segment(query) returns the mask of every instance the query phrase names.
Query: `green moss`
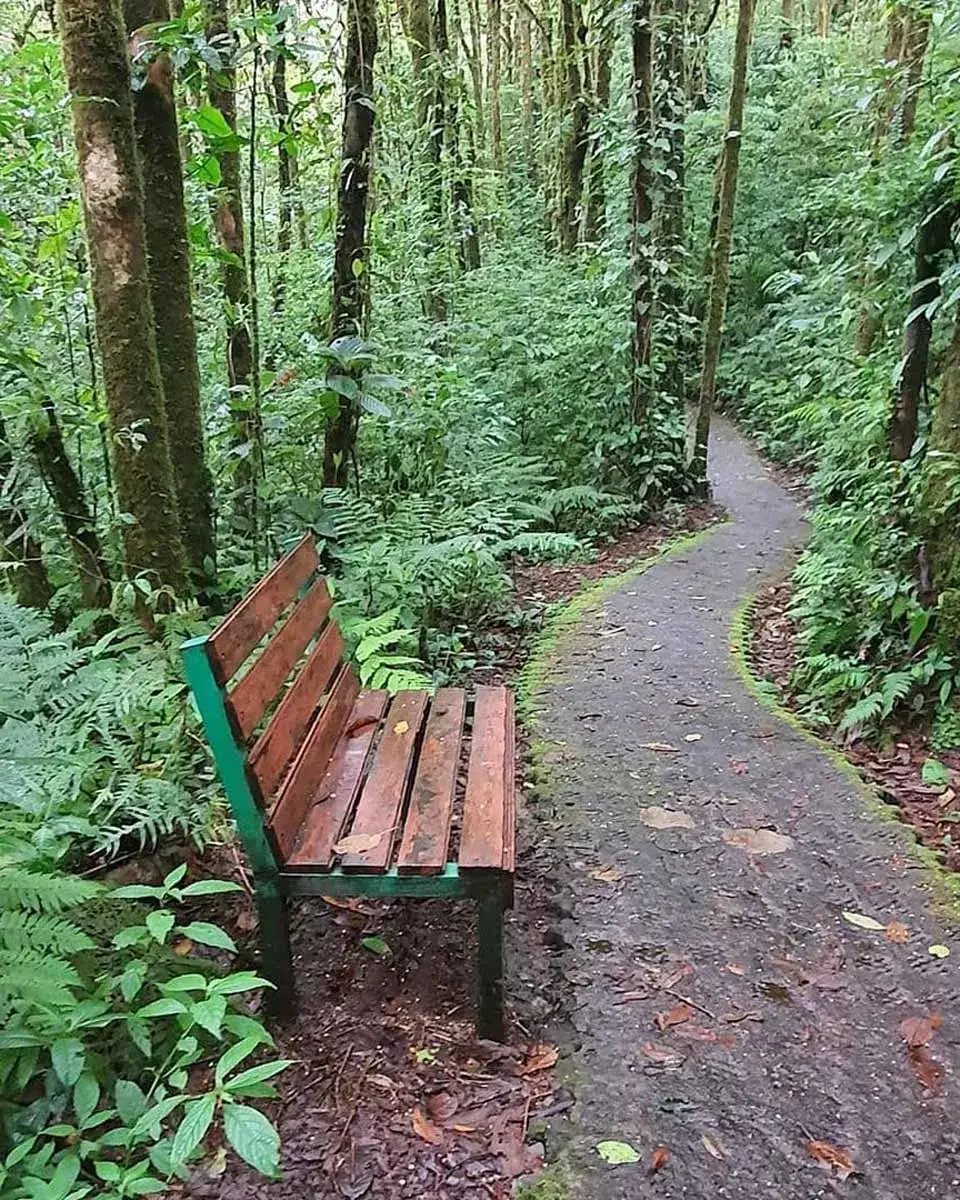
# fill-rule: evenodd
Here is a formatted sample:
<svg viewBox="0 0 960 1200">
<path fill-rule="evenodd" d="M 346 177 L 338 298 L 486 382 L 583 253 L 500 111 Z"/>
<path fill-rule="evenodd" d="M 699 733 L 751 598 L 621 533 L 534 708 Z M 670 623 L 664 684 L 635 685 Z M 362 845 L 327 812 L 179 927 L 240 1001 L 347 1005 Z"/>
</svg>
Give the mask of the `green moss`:
<svg viewBox="0 0 960 1200">
<path fill-rule="evenodd" d="M 851 787 L 864 803 L 865 809 L 873 818 L 896 824 L 903 831 L 905 844 L 914 858 L 925 868 L 926 880 L 933 894 L 931 907 L 937 914 L 953 920 L 960 920 L 960 876 L 944 868 L 934 851 L 916 839 L 906 840 L 907 829 L 900 820 L 896 809 L 881 800 L 876 790 L 864 781 L 857 770 L 842 753 L 821 738 L 781 703 L 776 689 L 753 674 L 749 660 L 750 646 L 750 616 L 757 600 L 753 595 L 745 601 L 736 612 L 731 628 L 729 646 L 737 672 L 745 686 L 755 700 L 815 747 L 848 781 Z"/>
<path fill-rule="evenodd" d="M 557 1162 L 545 1168 L 535 1180 L 520 1183 L 516 1192 L 517 1200 L 571 1200 L 572 1188 L 570 1176 L 565 1165 Z"/>
</svg>

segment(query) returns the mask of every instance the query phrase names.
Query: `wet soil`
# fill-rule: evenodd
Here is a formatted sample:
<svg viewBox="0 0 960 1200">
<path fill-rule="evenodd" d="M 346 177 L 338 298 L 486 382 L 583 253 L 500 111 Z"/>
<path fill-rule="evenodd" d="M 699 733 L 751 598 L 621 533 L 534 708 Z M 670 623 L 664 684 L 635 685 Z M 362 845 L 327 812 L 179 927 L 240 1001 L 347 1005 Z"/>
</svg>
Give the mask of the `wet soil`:
<svg viewBox="0 0 960 1200">
<path fill-rule="evenodd" d="M 960 945 L 948 920 L 934 914 L 928 879 L 911 857 L 908 833 L 894 821 L 883 821 L 835 758 L 759 704 L 738 673 L 727 642 L 737 608 L 770 577 L 782 575 L 807 532 L 797 503 L 731 428 L 718 425 L 710 470 L 716 498 L 733 518 L 692 547 L 625 583 L 567 639 L 540 701 L 537 735 L 550 741 L 551 794 L 538 802 L 542 839 L 564 859 L 566 910 L 549 933 L 555 976 L 568 994 L 566 1021 L 554 1030 L 563 1050 L 559 1073 L 576 1095 L 576 1108 L 552 1125 L 547 1151 L 568 1161 L 575 1194 L 585 1200 L 661 1197 L 807 1200 L 832 1194 L 903 1200 L 960 1192 L 958 961 Z M 627 1142 L 641 1158 L 637 1163 L 607 1166 L 595 1149 L 603 1141 Z M 930 946 L 953 948 L 947 959 L 930 954 Z"/>
</svg>

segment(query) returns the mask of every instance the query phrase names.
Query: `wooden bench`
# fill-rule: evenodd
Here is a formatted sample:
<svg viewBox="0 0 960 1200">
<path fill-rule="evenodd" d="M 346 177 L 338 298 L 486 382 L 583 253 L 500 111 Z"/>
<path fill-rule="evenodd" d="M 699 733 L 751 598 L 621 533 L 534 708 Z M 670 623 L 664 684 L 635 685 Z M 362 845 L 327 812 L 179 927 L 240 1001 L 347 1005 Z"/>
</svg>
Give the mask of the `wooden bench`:
<svg viewBox="0 0 960 1200">
<path fill-rule="evenodd" d="M 308 534 L 209 635 L 187 641 L 182 648 L 186 672 L 253 873 L 260 923 L 263 971 L 277 987 L 273 1006 L 281 1014 L 294 1006 L 294 985 L 288 921 L 288 899 L 299 896 L 472 898 L 478 905 L 479 1035 L 502 1039 L 503 909 L 511 906 L 515 854 L 514 699 L 506 687 L 478 687 L 472 700 L 459 688 L 397 693 L 362 690 L 354 668 L 344 659 L 344 641 L 336 622 L 330 619 L 331 595 L 319 574 L 315 540 Z"/>
</svg>

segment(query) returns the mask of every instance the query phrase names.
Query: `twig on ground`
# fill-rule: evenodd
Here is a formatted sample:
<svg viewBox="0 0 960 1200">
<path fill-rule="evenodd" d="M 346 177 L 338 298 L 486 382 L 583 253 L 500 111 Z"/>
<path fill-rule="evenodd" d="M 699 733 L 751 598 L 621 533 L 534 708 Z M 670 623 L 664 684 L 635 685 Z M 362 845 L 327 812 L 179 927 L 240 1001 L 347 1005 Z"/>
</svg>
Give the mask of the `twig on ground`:
<svg viewBox="0 0 960 1200">
<path fill-rule="evenodd" d="M 340 1105 L 340 1085 L 343 1075 L 354 1049 L 354 1045 L 352 1042 L 348 1047 L 334 1080 L 333 1089 L 334 1097 L 335 1111 L 339 1111 Z"/>
<path fill-rule="evenodd" d="M 716 1016 L 708 1009 L 691 998 L 683 995 L 671 988 L 663 989 L 670 996 L 702 1013 L 712 1020 L 717 1020 Z"/>
</svg>

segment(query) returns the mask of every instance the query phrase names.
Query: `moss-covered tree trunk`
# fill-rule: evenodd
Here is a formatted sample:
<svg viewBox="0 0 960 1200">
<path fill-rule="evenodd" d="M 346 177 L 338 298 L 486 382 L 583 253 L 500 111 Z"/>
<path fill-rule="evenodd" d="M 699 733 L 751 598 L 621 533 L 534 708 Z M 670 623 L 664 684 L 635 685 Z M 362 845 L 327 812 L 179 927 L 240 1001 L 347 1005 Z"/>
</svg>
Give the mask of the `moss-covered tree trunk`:
<svg viewBox="0 0 960 1200">
<path fill-rule="evenodd" d="M 653 77 L 653 32 L 651 0 L 633 0 L 631 23 L 633 90 L 634 151 L 631 175 L 630 253 L 631 273 L 631 419 L 634 425 L 641 425 L 646 418 L 651 391 L 651 360 L 653 317 L 652 233 L 653 211 L 652 193 Z"/>
<path fill-rule="evenodd" d="M 928 524 L 927 553 L 933 592 L 940 597 L 941 608 L 948 617 L 942 630 L 955 647 L 960 647 L 960 539 L 957 532 L 960 521 L 960 506 L 956 501 L 960 480 L 960 318 L 955 322 L 952 341 L 945 355 L 939 391 L 932 418 L 926 467 L 927 481 L 925 504 Z"/>
<path fill-rule="evenodd" d="M 568 251 L 576 247 L 580 226 L 580 207 L 583 189 L 583 178 L 589 139 L 589 108 L 583 82 L 582 61 L 582 50 L 585 37 L 579 3 L 574 0 L 561 0 L 561 27 L 564 62 L 565 91 L 564 95 L 566 127 L 562 147 L 561 186 L 561 206 L 559 228 L 561 248 Z"/>
<path fill-rule="evenodd" d="M 185 566 L 151 302 L 141 178 L 137 161 L 130 70 L 123 19 L 118 0 L 59 0 L 58 15 L 68 87 L 73 101 L 74 131 L 111 436 L 114 480 L 120 509 L 127 516 L 123 528 L 126 567 L 131 574 L 147 572 L 153 581 L 184 590 Z"/>
<path fill-rule="evenodd" d="M 368 266 L 367 221 L 375 109 L 373 101 L 374 65 L 377 48 L 377 23 L 376 0 L 347 0 L 347 39 L 343 79 L 344 104 L 332 297 L 331 337 L 362 336 L 367 326 Z M 354 400 L 341 395 L 335 415 L 328 421 L 325 440 L 324 486 L 345 486 L 360 412 Z"/>
<path fill-rule="evenodd" d="M 689 460 L 693 476 L 702 488 L 706 490 L 708 441 L 716 390 L 716 379 L 729 286 L 736 194 L 746 92 L 748 64 L 755 0 L 739 0 L 739 6 L 729 107 L 721 169 L 716 231 L 713 244 L 712 270 L 703 339 L 703 350 L 697 415 L 689 452 Z"/>
<path fill-rule="evenodd" d="M 54 591 L 45 566 L 40 545 L 28 530 L 27 515 L 16 499 L 17 489 L 13 457 L 2 416 L 0 419 L 0 540 L 0 566 L 6 576 L 19 604 L 25 607 L 44 609 L 49 605 Z"/>
<path fill-rule="evenodd" d="M 216 557 L 212 479 L 205 462 L 201 393 L 193 303 L 190 251 L 172 65 L 168 56 L 159 52 L 151 37 L 152 26 L 170 19 L 168 0 L 124 0 L 124 13 L 134 71 L 134 113 L 140 164 L 144 188 L 144 210 L 154 327 L 164 395 L 182 538 L 192 583 L 200 589 L 213 578 Z"/>
<path fill-rule="evenodd" d="M 528 176 L 534 181 L 536 177 L 535 121 L 534 110 L 534 72 L 532 42 L 532 14 L 529 5 L 521 0 L 518 11 L 518 45 L 521 109 L 524 161 Z"/>
<path fill-rule="evenodd" d="M 108 569 L 104 560 L 96 525 L 80 480 L 66 450 L 57 412 L 52 400 L 46 398 L 31 438 L 31 445 L 45 483 L 62 521 L 79 578 L 82 604 L 88 609 L 108 608 L 112 597 Z"/>
<path fill-rule="evenodd" d="M 288 49 L 286 41 L 286 21 L 279 21 L 276 27 L 276 42 L 273 47 L 273 62 L 270 97 L 277 127 L 277 160 L 279 201 L 277 235 L 278 260 L 273 285 L 272 305 L 274 321 L 279 322 L 284 310 L 286 294 L 286 276 L 291 247 L 295 196 L 292 146 L 294 139 L 287 86 L 287 69 Z M 275 17 L 280 11 L 280 0 L 269 0 Z"/>
<path fill-rule="evenodd" d="M 614 32 L 614 26 L 610 14 L 600 11 L 601 25 L 598 36 L 593 111 L 593 128 L 590 138 L 590 150 L 588 184 L 588 195 L 584 223 L 584 235 L 587 242 L 597 242 L 603 238 L 606 227 L 605 133 L 604 128 L 610 101 Z"/>
<path fill-rule="evenodd" d="M 462 104 L 464 85 L 459 62 L 459 50 L 457 34 L 460 28 L 459 0 L 452 0 L 451 19 L 454 33 L 452 43 L 449 49 L 450 65 L 443 70 L 450 83 L 445 110 L 445 128 L 452 168 L 451 179 L 451 209 L 454 222 L 458 265 L 463 272 L 479 269 L 481 261 L 480 239 L 474 206 L 474 172 L 476 157 L 473 123 Z M 438 5 L 437 20 L 439 26 L 442 7 Z M 448 45 L 445 29 L 442 35 L 443 45 Z M 438 31 L 438 43 L 442 37 Z"/>
<path fill-rule="evenodd" d="M 932 8 L 925 4 L 914 4 L 906 13 L 902 57 L 905 64 L 905 89 L 899 113 L 897 136 L 900 145 L 906 145 L 915 129 L 917 107 L 932 19 Z"/>
<path fill-rule="evenodd" d="M 926 385 L 932 325 L 927 308 L 941 295 L 940 274 L 952 245 L 951 231 L 959 206 L 948 201 L 937 205 L 921 224 L 916 236 L 914 282 L 908 298 L 909 318 L 904 330 L 902 350 L 902 367 L 891 422 L 891 458 L 903 462 L 909 457 L 916 438 L 920 404 Z"/>
<path fill-rule="evenodd" d="M 225 255 L 222 269 L 227 335 L 226 361 L 232 429 L 231 438 L 236 454 L 233 503 L 236 532 L 255 540 L 258 520 L 257 489 L 261 451 L 260 415 L 257 410 L 251 326 L 251 299 L 246 260 L 246 245 L 239 144 L 228 140 L 218 154 L 221 179 L 214 206 L 214 221 L 219 244 Z M 221 63 L 208 69 L 207 88 L 210 105 L 219 111 L 226 125 L 235 134 L 237 129 L 235 39 L 230 26 L 227 0 L 208 0 L 206 37 L 218 53 Z"/>
<path fill-rule="evenodd" d="M 496 171 L 502 173 L 504 166 L 502 138 L 501 85 L 502 0 L 488 0 L 487 29 L 488 89 L 493 163 Z"/>
</svg>

